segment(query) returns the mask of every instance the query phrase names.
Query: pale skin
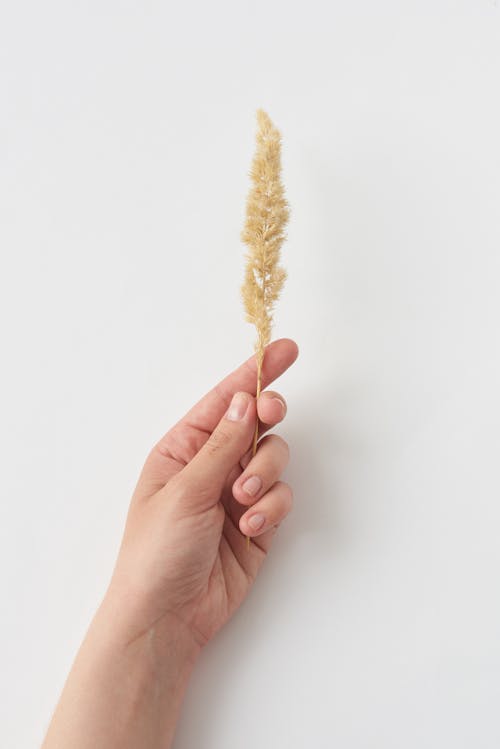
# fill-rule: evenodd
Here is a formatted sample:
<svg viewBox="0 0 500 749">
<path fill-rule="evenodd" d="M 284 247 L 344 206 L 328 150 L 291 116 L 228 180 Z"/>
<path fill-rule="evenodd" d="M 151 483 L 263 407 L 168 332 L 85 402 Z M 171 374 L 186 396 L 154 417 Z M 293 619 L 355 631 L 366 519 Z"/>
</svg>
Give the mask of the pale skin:
<svg viewBox="0 0 500 749">
<path fill-rule="evenodd" d="M 148 455 L 131 500 L 121 546 L 109 586 L 76 657 L 48 729 L 42 749 L 167 749 L 171 746 L 185 691 L 201 650 L 224 625 L 246 597 L 270 549 L 275 532 L 292 507 L 292 488 L 280 478 L 289 459 L 289 446 L 278 434 L 265 434 L 283 420 L 287 407 L 282 395 L 268 389 L 255 399 L 256 361 L 251 357 L 210 391 L 156 443 Z M 299 350 L 290 338 L 272 342 L 265 351 L 262 387 L 267 387 L 294 363 Z M 256 456 L 250 455 L 256 418 L 259 422 L 259 440 Z M 251 527 L 255 516 L 264 525 Z"/>
</svg>

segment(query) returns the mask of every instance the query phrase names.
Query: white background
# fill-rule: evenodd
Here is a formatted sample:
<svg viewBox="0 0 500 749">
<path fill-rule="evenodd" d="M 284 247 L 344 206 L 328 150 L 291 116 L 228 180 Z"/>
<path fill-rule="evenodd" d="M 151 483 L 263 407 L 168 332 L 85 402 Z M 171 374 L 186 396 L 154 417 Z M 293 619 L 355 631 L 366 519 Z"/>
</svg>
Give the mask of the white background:
<svg viewBox="0 0 500 749">
<path fill-rule="evenodd" d="M 283 134 L 283 176 L 292 213 L 282 261 L 290 274 L 275 317 L 274 337 L 293 337 L 300 346 L 300 359 L 275 385 L 289 402 L 289 415 L 279 431 L 290 443 L 292 459 L 284 477 L 294 488 L 295 506 L 247 603 L 205 651 L 190 684 L 174 749 L 248 749 L 258 747 L 374 749 L 497 749 L 500 743 L 500 543 L 500 354 L 500 6 L 493 0 L 242 2 L 22 1 L 2 4 L 0 15 L 1 477 L 1 747 L 22 749 L 39 744 L 79 643 L 109 581 L 131 493 L 149 448 L 203 393 L 252 353 L 254 334 L 244 317 L 239 295 L 244 248 L 240 241 L 258 106 L 266 109 Z"/>
</svg>

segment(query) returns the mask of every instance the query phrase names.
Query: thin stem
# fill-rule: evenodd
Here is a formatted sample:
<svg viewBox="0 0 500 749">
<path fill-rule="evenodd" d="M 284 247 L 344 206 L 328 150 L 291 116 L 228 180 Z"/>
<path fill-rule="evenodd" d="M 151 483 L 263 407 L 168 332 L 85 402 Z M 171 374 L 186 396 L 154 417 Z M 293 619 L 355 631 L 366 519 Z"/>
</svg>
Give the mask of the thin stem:
<svg viewBox="0 0 500 749">
<path fill-rule="evenodd" d="M 259 353 L 258 360 L 257 381 L 256 398 L 258 401 L 261 391 L 262 371 L 263 355 Z M 253 441 L 252 454 L 252 458 L 256 454 L 258 434 L 258 417 L 256 423 Z"/>
<path fill-rule="evenodd" d="M 264 353 L 263 350 L 260 350 L 257 355 L 257 378 L 256 399 L 258 399 L 260 395 L 261 391 L 262 379 L 262 370 Z M 252 453 L 252 457 L 255 456 L 257 448 L 258 432 L 259 420 L 257 415 L 255 430 L 253 440 Z M 251 537 L 247 536 L 247 551 L 250 547 L 250 538 Z"/>
</svg>

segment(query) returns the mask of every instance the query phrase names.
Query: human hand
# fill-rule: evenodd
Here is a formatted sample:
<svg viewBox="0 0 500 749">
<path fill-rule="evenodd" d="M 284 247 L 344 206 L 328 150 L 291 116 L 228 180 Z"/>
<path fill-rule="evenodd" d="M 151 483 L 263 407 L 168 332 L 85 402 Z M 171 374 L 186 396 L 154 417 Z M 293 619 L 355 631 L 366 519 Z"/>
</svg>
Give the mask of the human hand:
<svg viewBox="0 0 500 749">
<path fill-rule="evenodd" d="M 208 642 L 244 600 L 267 554 L 277 527 L 291 509 L 292 489 L 279 479 L 288 459 L 288 445 L 278 435 L 267 435 L 259 441 L 256 456 L 251 457 L 255 418 L 259 417 L 259 437 L 282 420 L 286 412 L 285 400 L 274 391 L 264 391 L 257 400 L 250 394 L 255 390 L 256 374 L 255 357 L 251 357 L 204 396 L 152 449 L 144 465 L 131 501 L 124 534 L 107 597 L 118 602 L 116 611 L 127 612 L 128 640 L 134 640 L 148 633 L 171 627 L 174 619 L 200 648 Z M 297 359 L 298 349 L 291 339 L 279 339 L 266 348 L 262 377 L 263 389 L 281 374 Z M 261 479 L 261 486 L 252 497 L 243 490 L 244 481 L 253 476 Z M 237 392 L 245 414 L 239 421 L 229 403 Z M 264 517 L 264 526 L 254 529 L 252 518 Z M 245 535 L 252 538 L 248 549 Z"/>
<path fill-rule="evenodd" d="M 259 441 L 256 456 L 250 456 L 257 415 L 260 436 L 283 419 L 286 409 L 283 399 L 272 391 L 263 392 L 257 401 L 252 394 L 256 380 L 256 362 L 253 356 L 203 397 L 152 449 L 146 461 L 131 500 L 123 539 L 109 587 L 80 647 L 49 726 L 42 749 L 70 746 L 74 749 L 129 749 L 170 747 L 189 676 L 202 647 L 228 619 L 247 594 L 268 551 L 277 526 L 291 508 L 291 488 L 278 479 L 288 459 L 288 446 L 278 435 L 267 435 Z M 266 387 L 294 362 L 299 352 L 294 342 L 283 338 L 266 347 L 262 386 Z M 248 406 L 242 419 L 236 420 L 229 404 L 234 393 L 241 393 Z M 253 497 L 244 493 L 242 483 L 250 476 L 260 476 L 263 486 Z M 254 531 L 248 520 L 257 513 L 267 518 L 263 527 Z M 252 536 L 249 550 L 244 535 Z"/>
</svg>

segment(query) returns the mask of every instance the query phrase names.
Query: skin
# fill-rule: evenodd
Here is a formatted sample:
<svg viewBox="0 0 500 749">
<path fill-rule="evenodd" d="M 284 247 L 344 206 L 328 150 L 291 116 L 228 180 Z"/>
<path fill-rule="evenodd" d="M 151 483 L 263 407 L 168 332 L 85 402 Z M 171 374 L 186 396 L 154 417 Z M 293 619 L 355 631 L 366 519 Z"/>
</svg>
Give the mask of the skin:
<svg viewBox="0 0 500 749">
<path fill-rule="evenodd" d="M 288 406 L 278 392 L 267 390 L 255 399 L 256 363 L 253 356 L 214 387 L 154 445 L 145 462 L 132 497 L 120 549 L 108 589 L 76 657 L 51 722 L 42 749 L 115 749 L 167 749 L 171 746 L 185 690 L 200 652 L 245 599 L 270 549 L 275 532 L 292 507 L 292 489 L 279 479 L 289 459 L 288 445 L 279 435 L 266 433 L 284 418 Z M 263 371 L 263 389 L 281 375 L 297 358 L 298 348 L 291 339 L 279 339 L 266 348 Z M 244 415 L 238 420 L 230 405 L 234 395 L 243 404 Z M 251 446 L 257 417 L 259 421 L 259 441 L 256 455 L 252 459 Z M 258 490 L 251 496 L 243 487 L 246 479 L 257 477 Z M 250 519 L 259 514 L 265 523 L 257 529 L 251 528 Z M 252 538 L 248 549 L 246 536 Z"/>
</svg>

